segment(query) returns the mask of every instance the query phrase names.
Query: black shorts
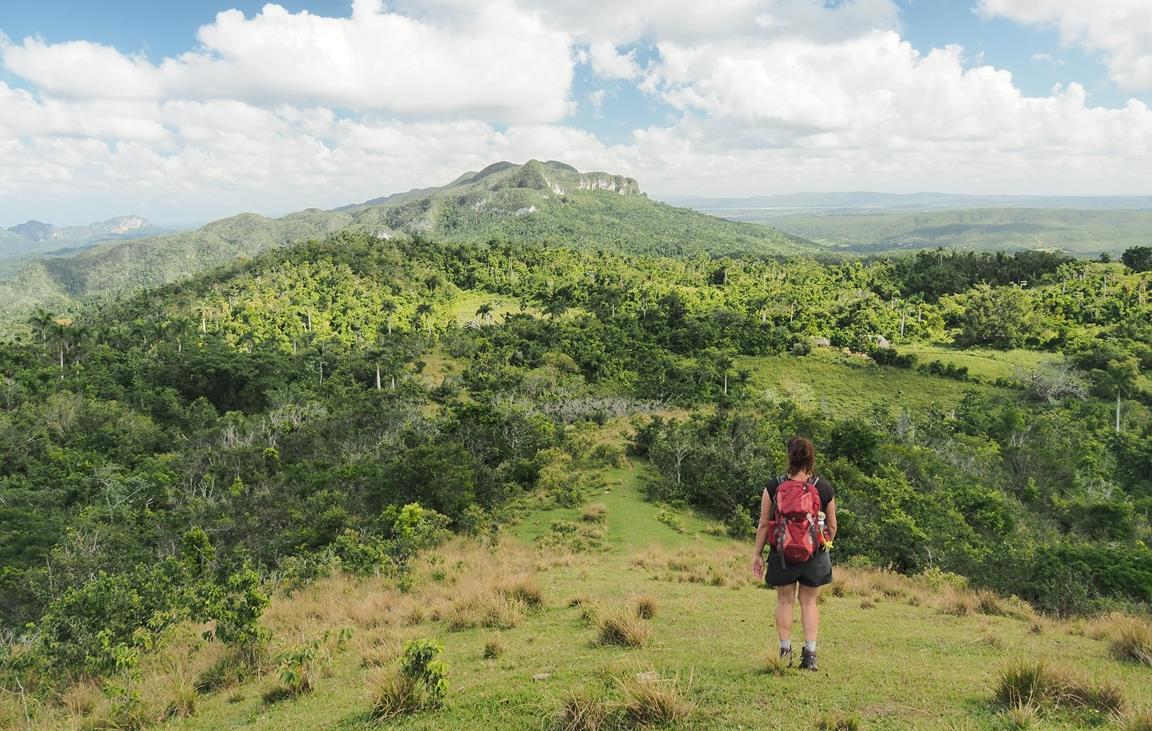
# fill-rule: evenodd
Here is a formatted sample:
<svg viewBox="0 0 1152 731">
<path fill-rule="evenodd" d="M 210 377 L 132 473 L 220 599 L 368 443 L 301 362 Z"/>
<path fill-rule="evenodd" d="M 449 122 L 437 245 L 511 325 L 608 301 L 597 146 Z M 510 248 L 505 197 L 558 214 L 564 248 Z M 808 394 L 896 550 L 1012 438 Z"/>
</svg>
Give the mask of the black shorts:
<svg viewBox="0 0 1152 731">
<path fill-rule="evenodd" d="M 802 563 L 789 563 L 782 565 L 781 556 L 775 551 L 769 553 L 765 560 L 767 569 L 765 581 L 769 587 L 780 587 L 798 582 L 802 585 L 815 588 L 828 584 L 832 581 L 832 567 L 830 555 L 827 550 L 820 550 L 807 561 Z"/>
</svg>

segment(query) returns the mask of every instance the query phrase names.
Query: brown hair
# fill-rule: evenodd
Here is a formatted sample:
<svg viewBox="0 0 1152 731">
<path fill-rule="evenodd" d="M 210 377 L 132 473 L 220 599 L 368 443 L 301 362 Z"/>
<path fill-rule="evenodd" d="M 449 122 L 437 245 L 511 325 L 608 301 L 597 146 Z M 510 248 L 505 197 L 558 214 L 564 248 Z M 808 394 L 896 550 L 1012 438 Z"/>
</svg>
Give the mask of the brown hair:
<svg viewBox="0 0 1152 731">
<path fill-rule="evenodd" d="M 811 473 L 813 468 L 815 452 L 813 443 L 809 439 L 795 435 L 788 443 L 788 459 L 789 465 L 788 470 L 789 474 L 795 474 L 801 472 Z"/>
</svg>

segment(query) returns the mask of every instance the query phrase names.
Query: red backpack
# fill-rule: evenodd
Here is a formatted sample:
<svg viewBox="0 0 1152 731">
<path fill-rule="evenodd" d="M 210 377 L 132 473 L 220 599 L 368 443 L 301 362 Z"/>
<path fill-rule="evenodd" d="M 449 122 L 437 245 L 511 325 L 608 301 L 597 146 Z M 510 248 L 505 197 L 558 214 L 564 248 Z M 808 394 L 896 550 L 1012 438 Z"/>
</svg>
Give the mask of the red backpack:
<svg viewBox="0 0 1152 731">
<path fill-rule="evenodd" d="M 812 476 L 805 482 L 782 477 L 775 494 L 775 515 L 770 525 L 770 535 L 783 563 L 801 563 L 809 560 L 823 543 L 818 533 L 818 518 L 821 508 L 821 501 L 817 485 L 818 477 Z"/>
</svg>

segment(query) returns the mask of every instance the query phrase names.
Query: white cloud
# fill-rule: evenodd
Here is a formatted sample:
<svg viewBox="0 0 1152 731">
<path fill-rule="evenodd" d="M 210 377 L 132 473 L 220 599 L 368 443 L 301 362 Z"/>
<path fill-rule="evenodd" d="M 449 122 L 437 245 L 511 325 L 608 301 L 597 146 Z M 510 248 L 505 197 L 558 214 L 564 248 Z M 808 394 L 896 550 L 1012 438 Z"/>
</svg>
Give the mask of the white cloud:
<svg viewBox="0 0 1152 731">
<path fill-rule="evenodd" d="M 993 0 L 980 0 L 979 11 L 990 17 L 1003 17 L 1025 24 L 1056 27 L 1065 43 L 1078 45 L 1091 50 L 1104 52 L 1111 77 L 1121 87 L 1132 91 L 1152 89 L 1152 2 L 1146 0 Z"/>
<path fill-rule="evenodd" d="M 589 93 L 587 96 L 589 102 L 594 112 L 597 116 L 601 113 L 606 93 L 605 89 L 599 89 Z"/>
<path fill-rule="evenodd" d="M 634 79 L 640 75 L 641 70 L 634 58 L 635 51 L 624 54 L 619 53 L 614 45 L 605 41 L 597 41 L 592 43 L 588 51 L 588 59 L 594 72 L 601 77 L 608 79 Z"/>
<path fill-rule="evenodd" d="M 5 67 L 49 95 L 81 99 L 236 99 L 258 104 L 298 103 L 323 104 L 365 111 L 384 111 L 407 116 L 467 115 L 503 122 L 546 122 L 562 120 L 572 108 L 568 96 L 573 73 L 569 34 L 545 26 L 538 18 L 505 2 L 485 2 L 469 15 L 467 25 L 438 25 L 397 13 L 382 12 L 379 0 L 356 0 L 351 19 L 290 12 L 272 3 L 251 19 L 235 9 L 223 12 L 199 31 L 200 49 L 156 64 L 141 57 L 126 56 L 115 49 L 83 41 L 53 44 L 34 38 L 0 47 Z"/>
<path fill-rule="evenodd" d="M 510 0 L 527 12 L 537 13 L 555 27 L 564 28 L 583 41 L 608 41 L 620 46 L 646 38 L 681 42 L 691 42 L 715 38 L 748 37 L 764 38 L 783 35 L 797 35 L 826 40 L 843 38 L 879 28 L 893 29 L 899 25 L 899 8 L 893 0 L 845 0 L 833 4 L 818 0 L 713 0 L 707 3 L 696 0 L 632 0 L 616 2 L 588 2 L 584 0 Z M 476 4 L 474 0 L 400 0 L 402 6 L 442 16 L 459 13 Z"/>
<path fill-rule="evenodd" d="M 4 64 L 32 88 L 0 87 L 0 216 L 14 221 L 32 217 L 72 224 L 132 211 L 169 221 L 203 220 L 246 210 L 275 214 L 311 206 L 332 207 L 418 186 L 438 185 L 497 160 L 561 159 L 579 167 L 631 174 L 654 194 L 736 195 L 809 189 L 947 190 L 959 192 L 1146 193 L 1152 176 L 1152 112 L 1138 100 L 1113 109 L 1090 106 L 1084 87 L 1070 83 L 1041 98 L 1023 95 L 1008 71 L 972 63 L 958 46 L 919 52 L 901 37 L 896 7 L 890 0 L 857 0 L 830 7 L 820 0 L 720 0 L 712 5 L 671 0 L 608 4 L 558 0 L 401 0 L 402 4 L 355 0 L 350 18 L 329 18 L 268 6 L 255 18 L 228 11 L 201 30 L 198 50 L 156 63 L 88 42 L 50 44 L 38 39 L 0 43 Z M 635 130 L 625 143 L 611 145 L 565 122 L 576 65 L 588 64 L 598 77 L 627 81 L 649 94 L 668 118 Z M 585 99 L 595 114 L 602 108 L 605 93 L 594 84 Z M 621 53 L 651 43 L 655 53 Z"/>
</svg>

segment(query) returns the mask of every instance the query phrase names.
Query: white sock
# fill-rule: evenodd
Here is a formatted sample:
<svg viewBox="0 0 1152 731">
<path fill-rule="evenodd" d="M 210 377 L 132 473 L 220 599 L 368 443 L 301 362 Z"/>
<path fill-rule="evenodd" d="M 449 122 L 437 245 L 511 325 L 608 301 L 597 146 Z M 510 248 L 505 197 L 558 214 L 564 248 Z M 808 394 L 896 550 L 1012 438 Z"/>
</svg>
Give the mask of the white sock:
<svg viewBox="0 0 1152 731">
<path fill-rule="evenodd" d="M 805 641 L 804 648 L 810 653 L 815 653 L 816 649 L 816 641 Z"/>
<path fill-rule="evenodd" d="M 791 651 L 792 647 L 790 639 L 788 640 L 780 640 L 779 643 L 780 650 L 785 651 Z"/>
</svg>

